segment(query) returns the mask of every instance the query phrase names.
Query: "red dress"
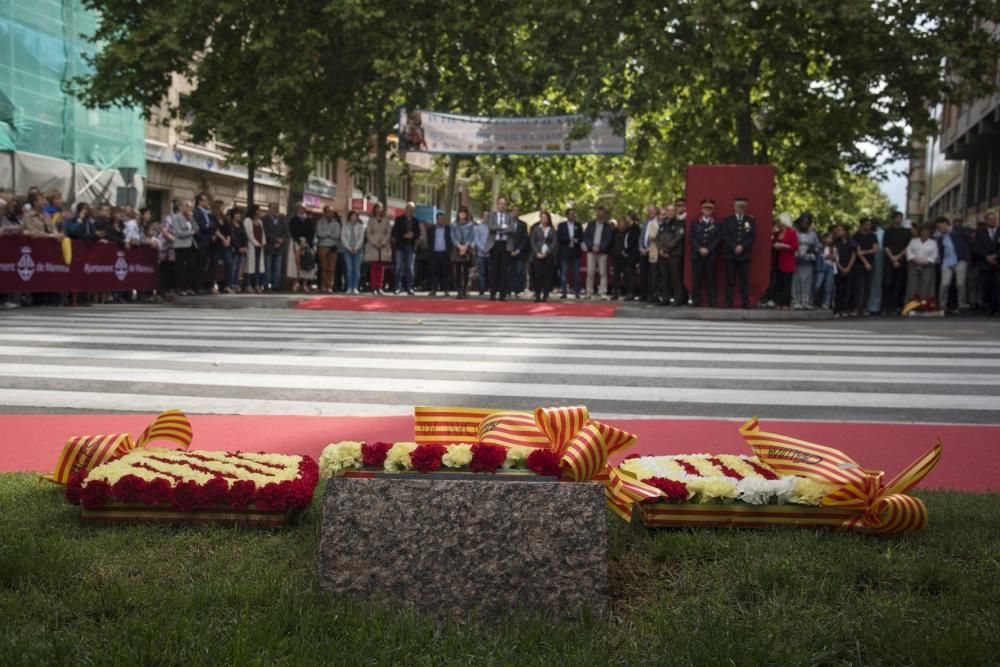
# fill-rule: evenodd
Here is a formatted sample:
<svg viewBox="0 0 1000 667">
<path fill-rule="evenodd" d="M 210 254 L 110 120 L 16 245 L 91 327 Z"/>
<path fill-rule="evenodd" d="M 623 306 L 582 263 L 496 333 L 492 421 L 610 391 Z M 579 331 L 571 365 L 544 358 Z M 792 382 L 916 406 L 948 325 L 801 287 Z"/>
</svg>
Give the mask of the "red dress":
<svg viewBox="0 0 1000 667">
<path fill-rule="evenodd" d="M 794 273 L 796 266 L 796 252 L 799 246 L 798 236 L 796 231 L 791 228 L 785 228 L 783 233 L 778 235 L 777 241 L 788 245 L 789 249 L 781 249 L 777 251 L 777 262 L 778 270 L 783 273 Z"/>
</svg>

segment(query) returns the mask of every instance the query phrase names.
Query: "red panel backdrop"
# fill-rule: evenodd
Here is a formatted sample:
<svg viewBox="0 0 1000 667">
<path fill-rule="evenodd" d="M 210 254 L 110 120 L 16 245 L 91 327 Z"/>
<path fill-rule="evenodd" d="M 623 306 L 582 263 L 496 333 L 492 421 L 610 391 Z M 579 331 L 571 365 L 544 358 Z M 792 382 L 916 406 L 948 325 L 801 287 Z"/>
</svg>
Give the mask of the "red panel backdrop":
<svg viewBox="0 0 1000 667">
<path fill-rule="evenodd" d="M 756 228 L 750 268 L 750 285 L 749 290 L 751 305 L 755 305 L 767 288 L 770 280 L 770 238 L 774 205 L 774 168 L 769 165 L 692 165 L 687 168 L 686 181 L 686 197 L 688 205 L 687 230 L 689 240 L 691 223 L 700 215 L 700 201 L 708 197 L 716 201 L 715 217 L 719 223 L 733 213 L 733 197 L 746 196 L 749 200 L 748 213 L 756 219 Z M 717 272 L 716 289 L 718 302 L 722 304 L 725 296 L 725 269 L 720 244 Z M 692 275 L 690 260 L 690 245 L 686 249 L 685 285 L 690 291 Z M 734 287 L 734 305 L 741 305 L 738 282 Z"/>
</svg>

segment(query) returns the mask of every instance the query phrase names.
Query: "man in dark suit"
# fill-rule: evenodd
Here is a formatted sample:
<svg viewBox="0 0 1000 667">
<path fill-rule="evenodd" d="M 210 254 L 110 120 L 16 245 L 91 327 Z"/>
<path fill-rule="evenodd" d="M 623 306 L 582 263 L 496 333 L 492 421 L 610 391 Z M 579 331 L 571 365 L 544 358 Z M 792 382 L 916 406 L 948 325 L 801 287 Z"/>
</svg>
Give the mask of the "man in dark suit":
<svg viewBox="0 0 1000 667">
<path fill-rule="evenodd" d="M 733 304 L 733 291 L 735 279 L 739 277 L 742 308 L 749 308 L 749 270 L 756 227 L 755 219 L 747 213 L 748 199 L 743 196 L 734 198 L 734 214 L 727 217 L 722 224 L 723 249 L 726 271 L 726 307 L 731 308 Z"/>
<path fill-rule="evenodd" d="M 639 246 L 640 227 L 635 223 L 633 217 L 629 214 L 625 214 L 618 220 L 611 251 L 614 271 L 613 286 L 613 299 L 618 299 L 621 294 L 626 301 L 638 297 L 634 291 L 636 267 L 640 257 Z"/>
<path fill-rule="evenodd" d="M 720 227 L 713 217 L 715 206 L 714 199 L 704 199 L 701 203 L 701 216 L 692 223 L 690 234 L 690 243 L 692 271 L 692 290 L 689 303 L 695 306 L 700 305 L 701 289 L 703 284 L 707 287 L 709 307 L 714 307 L 716 303 L 715 278 L 717 263 L 717 250 L 721 240 Z"/>
<path fill-rule="evenodd" d="M 415 206 L 414 202 L 407 202 L 404 213 L 395 219 L 392 229 L 392 234 L 394 249 L 394 257 L 395 285 L 394 294 L 398 294 L 405 287 L 407 294 L 414 295 L 414 259 L 416 242 L 421 237 L 421 226 L 415 215 Z"/>
<path fill-rule="evenodd" d="M 685 222 L 677 216 L 676 204 L 664 207 L 661 214 L 664 220 L 659 229 L 657 243 L 659 251 L 658 262 L 658 274 L 660 282 L 659 292 L 662 305 L 681 305 L 686 302 L 683 299 L 683 269 L 685 230 Z"/>
<path fill-rule="evenodd" d="M 211 289 L 210 285 L 214 282 L 214 275 L 211 259 L 211 248 L 214 235 L 219 223 L 212 214 L 210 209 L 211 203 L 208 193 L 203 192 L 198 194 L 193 219 L 196 224 L 197 262 L 197 279 L 196 290 L 200 292 Z"/>
<path fill-rule="evenodd" d="M 511 210 L 514 221 L 513 232 L 508 236 L 506 249 L 508 254 L 508 273 L 504 295 L 511 294 L 516 300 L 525 287 L 526 263 L 530 255 L 530 238 L 527 223 L 520 219 L 520 210 L 518 206 L 513 206 Z"/>
<path fill-rule="evenodd" d="M 448 274 L 450 266 L 450 258 L 452 246 L 452 242 L 450 225 L 446 224 L 444 212 L 437 212 L 435 224 L 427 229 L 427 241 L 430 254 L 429 260 L 430 274 L 429 280 L 430 296 L 435 296 L 439 290 L 443 292 L 444 296 L 448 296 Z"/>
<path fill-rule="evenodd" d="M 506 287 L 508 276 L 509 253 L 507 249 L 507 242 L 514 231 L 515 223 L 514 217 L 507 209 L 507 199 L 499 196 L 496 203 L 496 210 L 491 213 L 488 220 L 488 228 L 494 242 L 490 251 L 489 264 L 490 300 L 495 301 L 499 292 L 501 301 L 506 300 Z"/>
<path fill-rule="evenodd" d="M 608 298 L 608 254 L 612 245 L 614 234 L 614 229 L 607 221 L 607 210 L 602 206 L 597 206 L 595 219 L 587 225 L 584 235 L 584 250 L 587 254 L 587 265 L 586 292 L 589 297 L 595 297 L 598 293 L 595 289 L 596 281 L 599 275 L 599 292 L 604 298 Z"/>
<path fill-rule="evenodd" d="M 559 224 L 557 230 L 557 236 L 561 268 L 561 277 L 562 299 L 566 299 L 569 279 L 571 278 L 576 299 L 580 299 L 580 253 L 585 244 L 583 229 L 579 222 L 577 222 L 575 210 L 571 207 L 566 210 L 567 219 Z"/>
<path fill-rule="evenodd" d="M 984 227 L 977 230 L 975 236 L 975 253 L 979 260 L 980 282 L 980 290 L 982 306 L 987 315 L 996 315 L 1000 310 L 1000 231 L 995 214 L 987 214 Z"/>
</svg>

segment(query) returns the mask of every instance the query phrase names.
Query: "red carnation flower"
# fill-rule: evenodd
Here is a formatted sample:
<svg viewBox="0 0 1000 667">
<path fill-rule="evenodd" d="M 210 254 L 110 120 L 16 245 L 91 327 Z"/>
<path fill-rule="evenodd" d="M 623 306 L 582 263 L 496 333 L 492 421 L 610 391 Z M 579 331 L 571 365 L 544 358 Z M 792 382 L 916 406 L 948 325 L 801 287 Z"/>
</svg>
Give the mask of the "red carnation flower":
<svg viewBox="0 0 1000 667">
<path fill-rule="evenodd" d="M 189 480 L 180 482 L 175 485 L 172 496 L 172 506 L 181 511 L 192 511 L 201 508 L 203 502 L 199 484 L 197 482 Z"/>
<path fill-rule="evenodd" d="M 741 480 L 745 477 L 735 470 L 726 465 L 717 457 L 710 457 L 708 460 L 711 464 L 719 468 L 725 476 L 739 480 Z"/>
<path fill-rule="evenodd" d="M 547 476 L 558 476 L 560 471 L 560 459 L 552 451 L 543 449 L 537 449 L 528 456 L 526 460 L 527 467 L 538 475 Z"/>
<path fill-rule="evenodd" d="M 266 512 L 283 512 L 287 507 L 291 484 L 287 482 L 269 483 L 259 489 L 254 499 L 254 503 L 259 510 Z"/>
<path fill-rule="evenodd" d="M 687 501 L 689 494 L 686 484 L 682 482 L 660 477 L 652 477 L 642 480 L 642 481 L 656 488 L 664 493 L 664 497 L 650 499 L 651 502 L 663 501 L 675 503 L 682 503 Z"/>
<path fill-rule="evenodd" d="M 146 483 L 140 490 L 138 500 L 147 505 L 155 505 L 168 504 L 171 502 L 172 488 L 170 481 L 162 477 L 158 477 Z"/>
<path fill-rule="evenodd" d="M 629 460 L 639 458 L 643 455 L 637 453 L 633 453 L 625 457 L 624 460 Z"/>
<path fill-rule="evenodd" d="M 128 474 L 119 478 L 111 488 L 113 497 L 119 501 L 125 503 L 133 503 L 138 501 L 145 483 L 143 479 L 133 474 Z"/>
<path fill-rule="evenodd" d="M 201 503 L 203 507 L 215 508 L 227 505 L 228 489 L 228 483 L 222 477 L 216 476 L 204 484 L 201 488 Z"/>
<path fill-rule="evenodd" d="M 388 451 L 392 448 L 392 443 L 383 442 L 370 443 L 362 443 L 362 453 L 363 465 L 366 467 L 383 467 Z"/>
<path fill-rule="evenodd" d="M 503 446 L 485 443 L 474 443 L 471 448 L 472 458 L 470 463 L 470 467 L 473 472 L 480 473 L 495 473 L 498 468 L 503 465 L 507 454 L 507 448 Z"/>
<path fill-rule="evenodd" d="M 86 479 L 87 471 L 80 471 L 71 474 L 66 485 L 65 494 L 66 499 L 72 504 L 79 505 L 81 501 L 82 482 Z"/>
<path fill-rule="evenodd" d="M 298 464 L 299 478 L 305 484 L 311 487 L 310 494 L 319 481 L 320 474 L 319 465 L 315 460 L 308 456 L 303 456 Z"/>
<path fill-rule="evenodd" d="M 256 492 L 256 484 L 250 480 L 238 480 L 229 487 L 228 494 L 228 503 L 233 509 L 240 510 L 245 510 L 252 501 Z"/>
<path fill-rule="evenodd" d="M 308 484 L 302 479 L 291 481 L 291 486 L 288 498 L 288 507 L 296 509 L 303 509 L 309 506 L 312 501 L 315 485 Z"/>
<path fill-rule="evenodd" d="M 768 468 L 761 465 L 751 460 L 747 460 L 746 463 L 752 467 L 757 474 L 767 480 L 776 480 L 780 478 Z"/>
<path fill-rule="evenodd" d="M 100 480 L 93 480 L 83 487 L 80 494 L 80 500 L 81 504 L 84 509 L 96 509 L 100 508 L 111 494 L 111 487 L 106 481 Z"/>
<path fill-rule="evenodd" d="M 435 444 L 427 444 L 416 447 L 410 454 L 411 462 L 414 468 L 423 474 L 440 468 L 442 464 L 442 457 L 446 453 L 446 449 L 443 445 Z"/>
</svg>

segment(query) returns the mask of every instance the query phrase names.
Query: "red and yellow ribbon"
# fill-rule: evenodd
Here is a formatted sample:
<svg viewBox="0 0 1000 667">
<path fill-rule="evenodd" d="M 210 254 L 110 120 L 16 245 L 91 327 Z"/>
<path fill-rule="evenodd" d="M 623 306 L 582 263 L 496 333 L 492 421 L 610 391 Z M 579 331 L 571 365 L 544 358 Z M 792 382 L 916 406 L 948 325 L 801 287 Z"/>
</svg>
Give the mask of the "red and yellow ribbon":
<svg viewBox="0 0 1000 667">
<path fill-rule="evenodd" d="M 580 482 L 595 481 L 603 484 L 610 509 L 627 521 L 631 521 L 632 505 L 638 501 L 663 495 L 657 488 L 622 475 L 617 469 L 608 468 L 608 457 L 632 446 L 638 441 L 635 435 L 591 419 L 585 406 L 551 408 L 538 408 L 533 412 L 485 410 L 481 409 L 422 407 L 415 409 L 415 441 L 422 444 L 486 443 L 512 447 L 517 446 L 548 449 L 558 456 L 561 462 L 561 478 L 569 481 Z"/>
<path fill-rule="evenodd" d="M 145 447 L 149 443 L 155 441 L 172 441 L 187 450 L 193 438 L 191 423 L 184 413 L 178 410 L 170 410 L 162 413 L 134 440 L 129 433 L 88 436 L 74 436 L 66 443 L 59 457 L 53 475 L 43 478 L 59 484 L 66 484 L 73 473 L 91 470 L 97 466 L 120 457 L 133 449 Z"/>
<path fill-rule="evenodd" d="M 854 510 L 858 513 L 843 522 L 842 527 L 862 529 L 878 533 L 890 533 L 920 530 L 926 526 L 928 515 L 926 507 L 920 499 L 909 496 L 904 493 L 921 481 L 939 462 L 943 447 L 941 440 L 907 467 L 887 484 L 883 484 L 884 472 L 862 468 L 857 462 L 839 450 L 776 434 L 760 431 L 758 420 L 753 418 L 741 426 L 740 433 L 757 457 L 780 474 L 804 476 L 820 482 L 836 485 L 836 489 L 822 499 L 820 506 Z"/>
</svg>

